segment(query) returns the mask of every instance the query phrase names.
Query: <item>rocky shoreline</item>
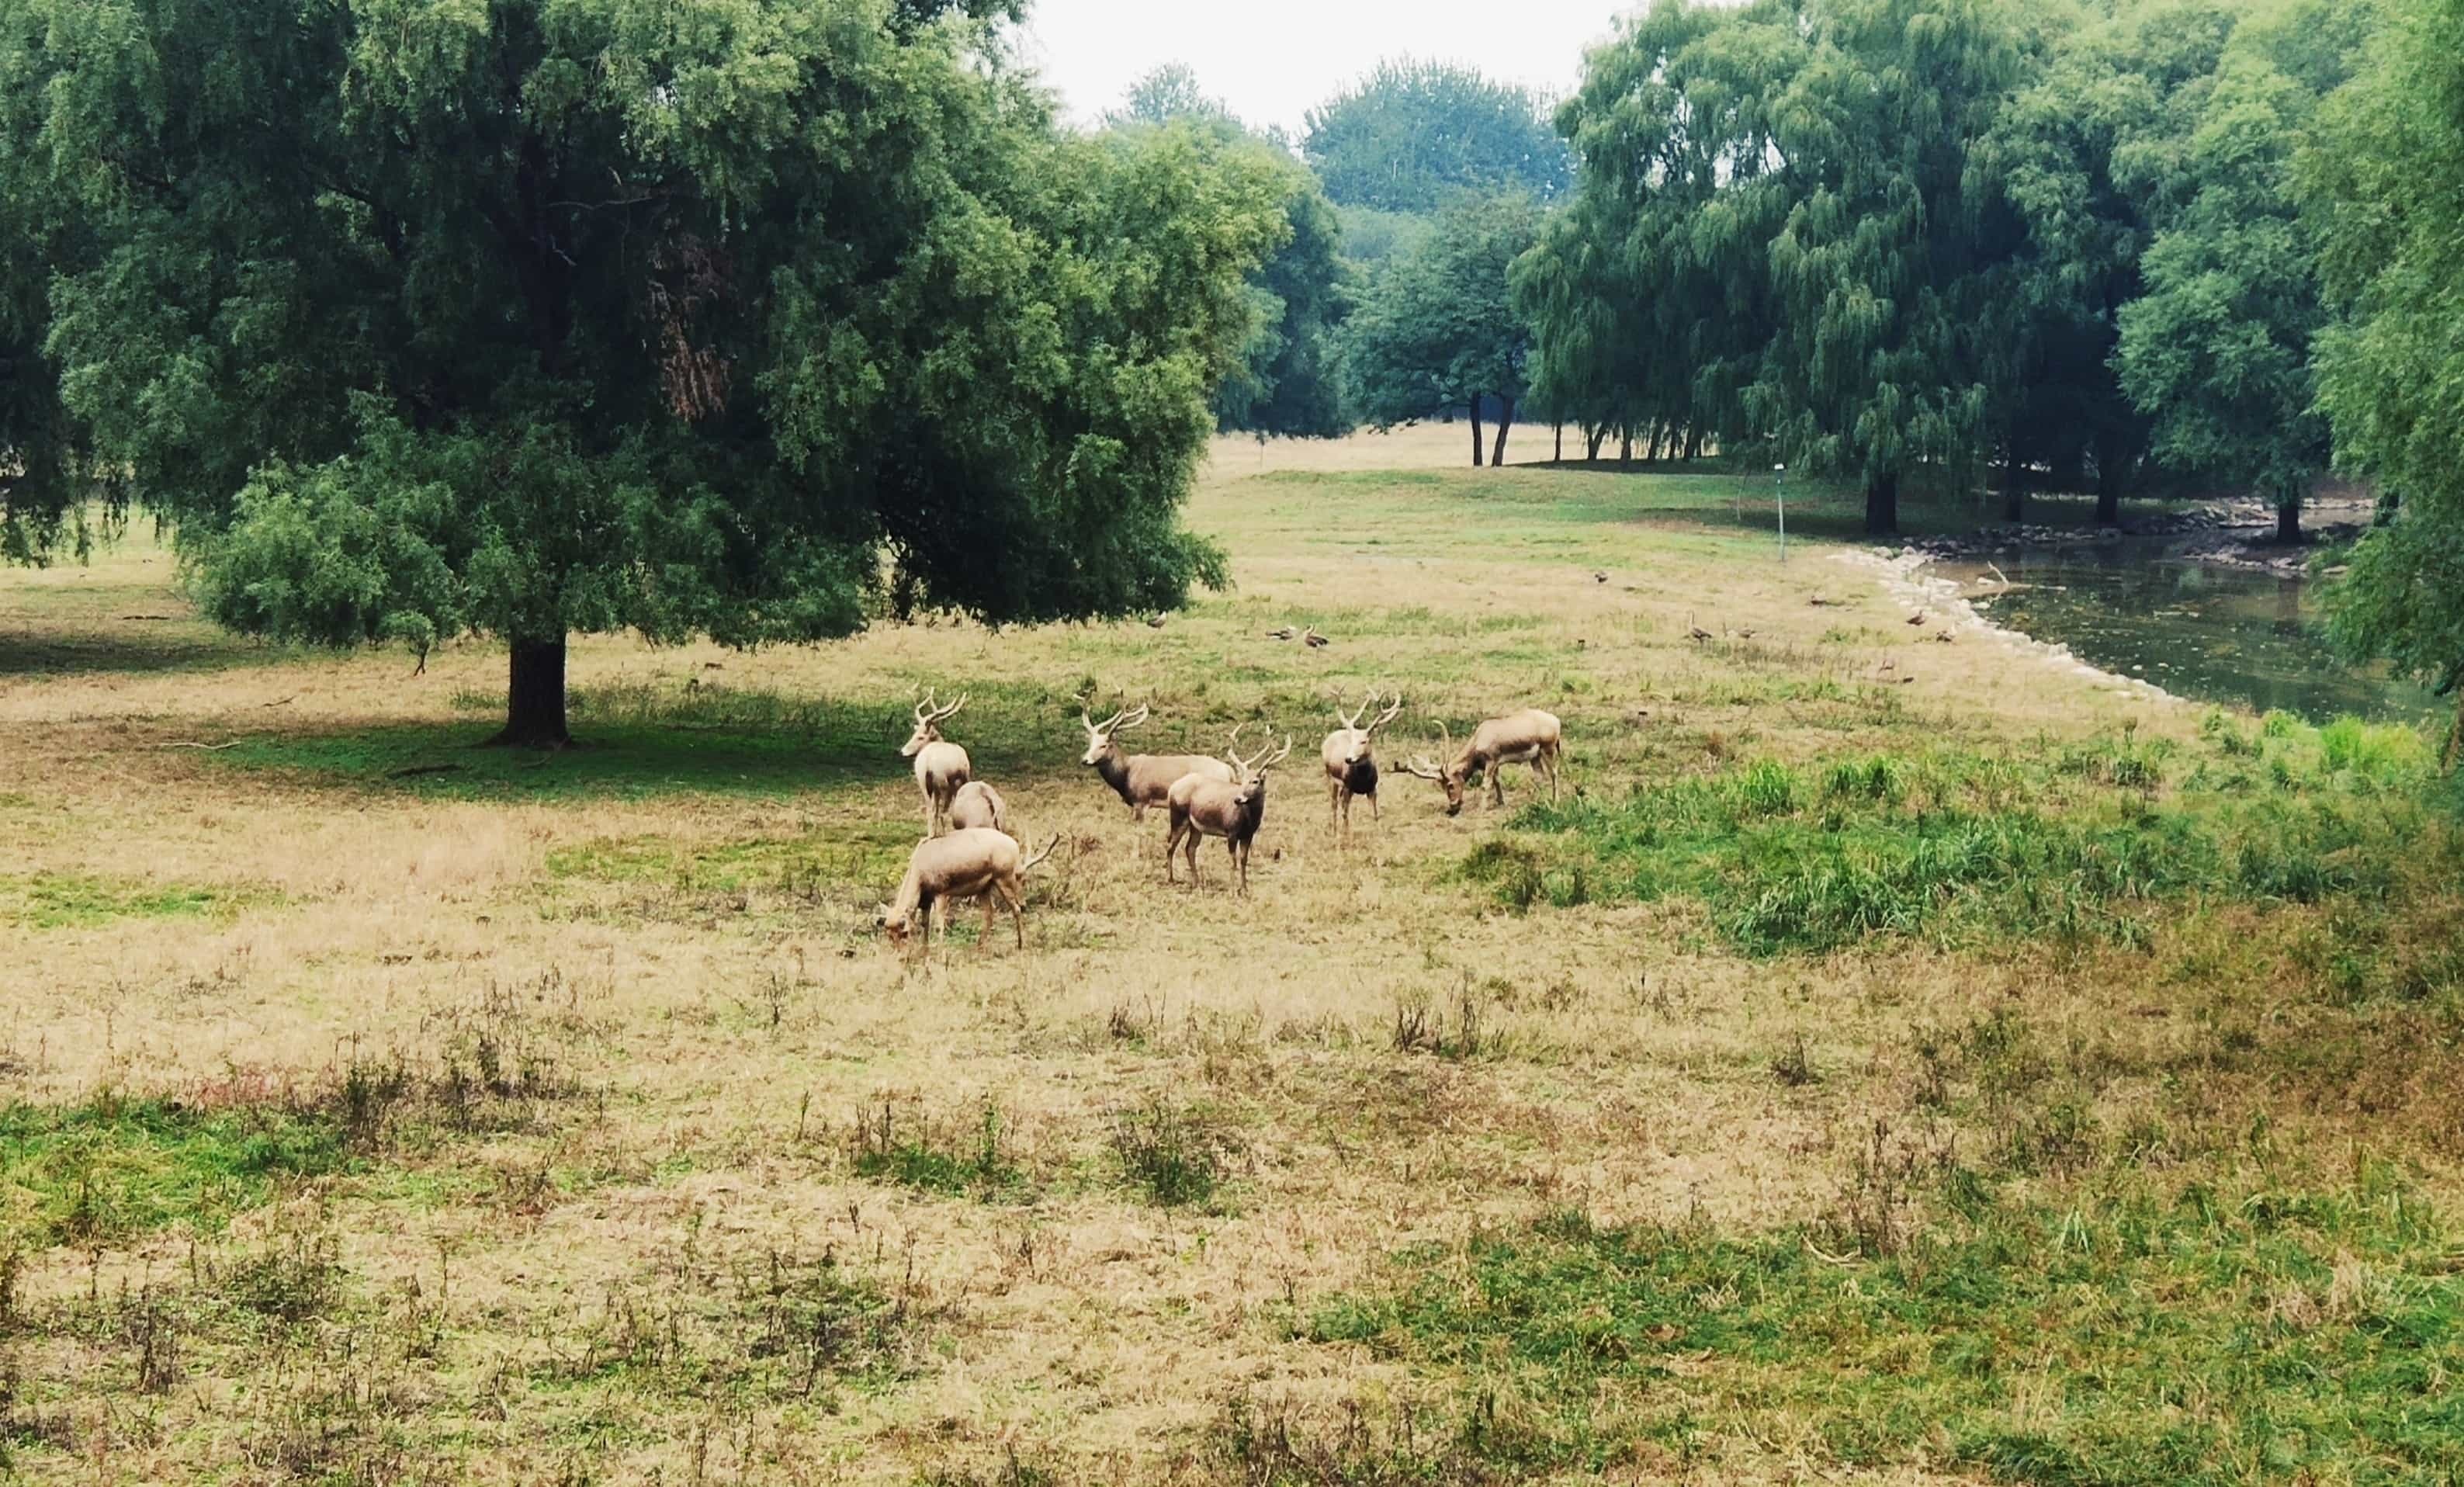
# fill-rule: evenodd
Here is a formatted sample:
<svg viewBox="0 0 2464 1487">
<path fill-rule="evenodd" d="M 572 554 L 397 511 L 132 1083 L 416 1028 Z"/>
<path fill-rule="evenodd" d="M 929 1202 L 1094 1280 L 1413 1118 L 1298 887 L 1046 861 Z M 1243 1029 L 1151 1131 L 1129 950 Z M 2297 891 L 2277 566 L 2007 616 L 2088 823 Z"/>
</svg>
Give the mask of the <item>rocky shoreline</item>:
<svg viewBox="0 0 2464 1487">
<path fill-rule="evenodd" d="M 2306 575 L 2319 546 L 2351 539 L 2366 527 L 2373 513 L 2365 499 L 2340 497 L 2314 501 L 2306 512 L 2303 539 L 2291 545 L 2276 540 L 2276 511 L 2266 502 L 2246 497 L 2211 500 L 2120 527 L 2085 528 L 2016 523 L 1962 534 L 1916 538 L 1902 544 L 1893 557 L 1915 556 L 1919 561 L 1981 560 L 2023 550 L 2072 550 L 2100 547 L 2127 540 L 2180 539 L 2164 554 L 2165 559 L 2297 577 Z"/>
</svg>

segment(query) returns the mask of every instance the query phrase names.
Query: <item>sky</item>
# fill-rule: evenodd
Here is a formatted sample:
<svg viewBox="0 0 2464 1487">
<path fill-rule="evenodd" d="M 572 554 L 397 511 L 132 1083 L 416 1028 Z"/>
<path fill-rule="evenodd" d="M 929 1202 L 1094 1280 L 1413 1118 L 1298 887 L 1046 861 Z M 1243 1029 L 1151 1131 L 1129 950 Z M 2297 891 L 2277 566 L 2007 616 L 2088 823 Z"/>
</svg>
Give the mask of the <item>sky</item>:
<svg viewBox="0 0 2464 1487">
<path fill-rule="evenodd" d="M 1584 49 L 1609 36 L 1613 15 L 1634 8 L 1635 0 L 1265 0 L 1229 4 L 1197 0 L 1029 0 L 1025 52 L 1062 95 L 1070 116 L 1084 122 L 1116 103 L 1132 83 L 1158 65 L 1179 60 L 1194 68 L 1202 86 L 1252 125 L 1280 124 L 1298 132 L 1309 110 L 1388 56 L 1471 63 L 1490 77 L 1559 96 L 1578 83 Z"/>
</svg>

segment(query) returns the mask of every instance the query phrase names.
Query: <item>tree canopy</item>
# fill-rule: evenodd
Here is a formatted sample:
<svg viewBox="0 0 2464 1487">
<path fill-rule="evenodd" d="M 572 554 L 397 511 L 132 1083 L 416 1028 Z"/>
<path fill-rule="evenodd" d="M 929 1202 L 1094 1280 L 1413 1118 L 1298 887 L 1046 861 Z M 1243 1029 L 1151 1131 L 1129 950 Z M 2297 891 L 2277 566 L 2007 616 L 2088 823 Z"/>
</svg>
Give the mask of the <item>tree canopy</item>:
<svg viewBox="0 0 2464 1487">
<path fill-rule="evenodd" d="M 1463 202 L 1442 214 L 1430 239 L 1386 267 L 1372 282 L 1351 325 L 1349 356 L 1357 404 L 1370 423 L 1384 427 L 1463 409 L 1470 418 L 1474 466 L 1484 461 L 1481 415 L 1484 398 L 1498 400 L 1502 414 L 1489 462 L 1502 463 L 1516 403 L 1525 396 L 1530 332 L 1510 302 L 1509 277 L 1515 259 L 1532 246 L 1539 230 L 1540 211 L 1519 196 Z"/>
<path fill-rule="evenodd" d="M 1252 329 L 1245 275 L 1287 236 L 1285 173 L 1195 131 L 1073 140 L 984 29 L 1007 5 L 865 0 L 504 0 L 483 7 L 323 0 L 270 9 L 239 0 L 0 0 L 0 78 L 44 105 L 6 111 L 5 173 L 71 205 L 99 246 L 52 284 L 47 337 L 64 408 L 90 427 L 95 453 L 171 514 L 208 611 L 242 630 L 336 644 L 489 633 L 513 644 L 509 741 L 562 740 L 562 643 L 568 632 L 620 629 L 743 645 L 845 635 L 876 607 L 950 606 L 1003 623 L 1165 608 L 1223 573 L 1221 556 L 1177 525 L 1218 388 Z"/>
<path fill-rule="evenodd" d="M 1524 89 L 1490 80 L 1470 67 L 1401 59 L 1383 62 L 1367 77 L 1309 114 L 1302 150 L 1337 205 L 1395 212 L 1430 213 L 1461 195 L 1522 194 L 1544 202 L 1563 192 L 1572 181 L 1572 161 L 1565 144 L 1548 125 L 1539 100 Z"/>
<path fill-rule="evenodd" d="M 1205 94 L 1193 71 L 1181 63 L 1156 68 L 1131 88 L 1121 107 L 1106 115 L 1107 127 L 1116 131 L 1177 127 L 1204 134 L 1220 148 L 1248 150 L 1255 167 L 1270 171 L 1281 186 L 1281 204 L 1287 230 L 1282 244 L 1248 278 L 1251 328 L 1238 361 L 1212 397 L 1219 428 L 1268 436 L 1335 437 L 1352 431 L 1340 362 L 1340 327 L 1352 305 L 1352 274 L 1342 253 L 1342 225 L 1314 174 L 1295 159 L 1277 133 L 1256 131 L 1242 122 L 1223 102 Z"/>
<path fill-rule="evenodd" d="M 2300 179 L 2321 246 L 2321 269 L 2338 317 L 2322 335 L 2319 367 L 2320 404 L 2334 431 L 2338 459 L 2350 472 L 2379 480 L 2399 502 L 2394 519 L 2364 537 L 2336 594 L 2335 633 L 2356 655 L 2390 657 L 2401 671 L 2458 699 L 2458 715 L 2446 754 L 2451 767 L 2464 746 L 2464 55 L 2453 40 L 2464 26 L 2464 0 L 2397 0 L 2394 20 L 2359 77 L 2325 105 L 2319 138 L 2301 160 Z"/>
</svg>

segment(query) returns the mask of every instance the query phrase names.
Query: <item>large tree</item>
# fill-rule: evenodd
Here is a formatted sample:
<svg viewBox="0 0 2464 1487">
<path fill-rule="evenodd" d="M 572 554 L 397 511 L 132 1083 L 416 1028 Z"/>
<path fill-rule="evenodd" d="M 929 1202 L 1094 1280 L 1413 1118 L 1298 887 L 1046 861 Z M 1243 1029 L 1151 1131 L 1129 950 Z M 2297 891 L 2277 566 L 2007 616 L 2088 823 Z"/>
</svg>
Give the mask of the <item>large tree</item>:
<svg viewBox="0 0 2464 1487">
<path fill-rule="evenodd" d="M 50 318 L 47 293 L 52 273 L 81 264 L 91 248 L 86 236 L 44 186 L 45 173 L 15 153 L 0 150 L 0 562 L 40 563 L 64 547 L 82 556 L 95 536 L 90 507 L 107 523 L 117 517 L 124 485 L 97 479 L 82 429 L 62 400 L 58 370 L 44 349 Z M 28 69 L 30 17 L 0 13 L 0 139 L 20 134 L 42 100 Z"/>
<path fill-rule="evenodd" d="M 2355 655 L 2390 657 L 2400 670 L 2456 699 L 2458 711 L 2445 755 L 2451 768 L 2464 748 L 2464 53 L 2454 42 L 2464 31 L 2464 0 L 2401 0 L 2369 67 L 2323 109 L 2320 138 L 2302 155 L 2300 171 L 2332 304 L 2343 316 L 2321 338 L 2318 369 L 2321 405 L 2334 428 L 2339 464 L 2401 497 L 2394 519 L 2365 536 L 2335 594 L 2335 634 Z"/>
<path fill-rule="evenodd" d="M 1469 416 L 1473 465 L 1502 464 L 1517 403 L 1525 394 L 1531 333 L 1511 304 L 1509 281 L 1513 263 L 1536 242 L 1541 216 L 1525 198 L 1508 197 L 1464 202 L 1445 212 L 1429 241 L 1384 268 L 1372 282 L 1350 326 L 1348 356 L 1357 403 L 1367 420 L 1381 428 L 1463 410 Z M 1498 402 L 1500 416 L 1493 449 L 1483 449 L 1482 409 L 1486 399 Z"/>
<path fill-rule="evenodd" d="M 1431 213 L 1460 195 L 1521 194 L 1546 202 L 1571 184 L 1573 163 L 1564 143 L 1548 125 L 1540 101 L 1525 89 L 1490 80 L 1469 66 L 1404 60 L 1384 61 L 1370 76 L 1309 114 L 1302 148 L 1334 202 L 1343 206 L 1413 213 Z"/>
<path fill-rule="evenodd" d="M 1218 147 L 1249 149 L 1256 168 L 1270 170 L 1279 182 L 1287 231 L 1281 246 L 1251 273 L 1247 286 L 1253 322 L 1241 356 L 1212 399 L 1221 431 L 1291 437 L 1336 437 L 1351 431 L 1340 362 L 1339 329 L 1351 306 L 1352 273 L 1342 254 L 1342 224 L 1313 173 L 1294 159 L 1278 133 L 1247 127 L 1223 102 L 1204 93 L 1193 71 L 1181 63 L 1156 68 L 1132 87 L 1120 107 L 1106 115 L 1107 127 L 1119 131 L 1181 127 L 1208 136 Z"/>
<path fill-rule="evenodd" d="M 1286 233 L 1279 175 L 1189 132 L 1089 141 L 1064 136 L 1040 92 L 1001 62 L 1000 0 L 507 0 L 451 6 L 407 0 L 0 1 L 10 77 L 45 106 L 10 112 L 4 149 L 72 197 L 101 250 L 53 284 L 48 339 L 69 410 L 89 421 L 99 454 L 172 514 L 207 610 L 242 630 L 341 644 L 489 633 L 512 647 L 506 742 L 562 743 L 564 637 L 615 629 L 746 644 L 844 635 L 871 609 L 948 605 L 1004 622 L 1102 615 L 1173 605 L 1222 562 L 1177 520 L 1210 423 L 1206 405 L 1251 327 L 1243 277 Z"/>
<path fill-rule="evenodd" d="M 2373 19 L 2371 7 L 2336 0 L 2307 0 L 2237 27 L 2212 77 L 2195 91 L 2187 129 L 2117 157 L 2119 184 L 2157 203 L 2157 230 L 2140 264 L 2145 291 L 2122 309 L 2115 362 L 2129 397 L 2152 419 L 2157 454 L 2177 468 L 2257 487 L 2277 500 L 2281 536 L 2298 537 L 2302 500 L 2331 458 L 2329 424 L 2317 410 L 2312 343 L 2327 320 L 2317 271 L 2317 251 L 2296 200 L 2291 165 L 2321 98 L 2347 76 Z"/>
</svg>

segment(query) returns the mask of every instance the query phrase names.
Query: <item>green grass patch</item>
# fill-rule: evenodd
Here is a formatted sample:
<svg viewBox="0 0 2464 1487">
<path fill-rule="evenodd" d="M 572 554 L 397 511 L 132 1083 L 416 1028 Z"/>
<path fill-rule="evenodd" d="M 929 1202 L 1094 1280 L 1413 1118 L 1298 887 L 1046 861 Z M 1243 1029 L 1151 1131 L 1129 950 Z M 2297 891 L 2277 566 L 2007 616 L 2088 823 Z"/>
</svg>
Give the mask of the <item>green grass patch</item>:
<svg viewBox="0 0 2464 1487">
<path fill-rule="evenodd" d="M 1585 798 L 1522 810 L 1513 836 L 1477 847 L 1462 870 L 1517 910 L 1546 900 L 1701 898 L 1727 942 L 1751 955 L 1828 951 L 1878 935 L 1960 939 L 2087 934 L 2137 944 L 2146 933 L 2131 906 L 2197 894 L 2227 901 L 2317 902 L 2339 895 L 2384 897 L 2409 864 L 2454 854 L 2453 822 L 2426 789 L 2429 755 L 2407 749 L 2408 731 L 2337 726 L 2272 754 L 2271 788 L 2259 792 L 2211 777 L 2202 760 L 2182 789 L 2164 794 L 2176 751 L 2123 739 L 2061 750 L 2047 765 L 1959 752 L 1848 758 L 1808 770 L 1763 759 L 1723 775 L 1642 786 L 1613 801 Z"/>
<path fill-rule="evenodd" d="M 999 1104 L 987 1100 L 969 1122 L 935 1124 L 916 1109 L 902 1114 L 894 1103 L 885 1098 L 877 1109 L 859 1112 L 849 1146 L 850 1165 L 857 1175 L 871 1180 L 894 1183 L 921 1192 L 991 1198 L 1023 1187 L 1026 1177 L 1003 1148 L 1005 1129 Z"/>
<path fill-rule="evenodd" d="M 2450 1237 L 2422 1200 L 2388 1181 L 2324 1192 L 2123 1194 L 2068 1206 L 1984 1206 L 1885 1260 L 1837 1262 L 1805 1232 L 1735 1239 L 1662 1228 L 1595 1229 L 1578 1217 L 1400 1257 L 1391 1289 L 1323 1304 L 1306 1323 L 1308 1336 L 1459 1376 L 1469 1400 L 1444 1452 L 1498 1472 L 1603 1470 L 1634 1459 L 1694 1460 L 1735 1432 L 1799 1434 L 1839 1465 L 1877 1471 L 1916 1463 L 1981 1470 L 2007 1481 L 2119 1484 L 2278 1480 L 2444 1482 L 2464 1471 L 2464 1395 L 2448 1383 L 2464 1367 L 2464 1286 Z"/>
<path fill-rule="evenodd" d="M 103 1099 L 77 1106 L 14 1105 L 0 1109 L 0 1205 L 9 1232 L 37 1245 L 110 1241 L 180 1224 L 209 1232 L 219 1230 L 236 1213 L 264 1202 L 284 1180 L 340 1171 L 347 1161 L 341 1127 L 317 1115 L 264 1109 L 200 1111 L 163 1102 Z"/>
<path fill-rule="evenodd" d="M 228 917 L 245 907 L 273 901 L 275 896 L 264 890 L 213 885 L 150 883 L 141 880 L 61 873 L 0 876 L 0 922 L 36 929 L 91 928 L 128 918 Z"/>
<path fill-rule="evenodd" d="M 658 836 L 603 839 L 551 851 L 544 864 L 552 877 L 624 884 L 655 884 L 696 895 L 759 890 L 802 895 L 832 883 L 895 883 L 917 838 L 916 823 L 902 818 L 894 821 L 833 827 L 825 832 L 695 845 Z"/>
</svg>

